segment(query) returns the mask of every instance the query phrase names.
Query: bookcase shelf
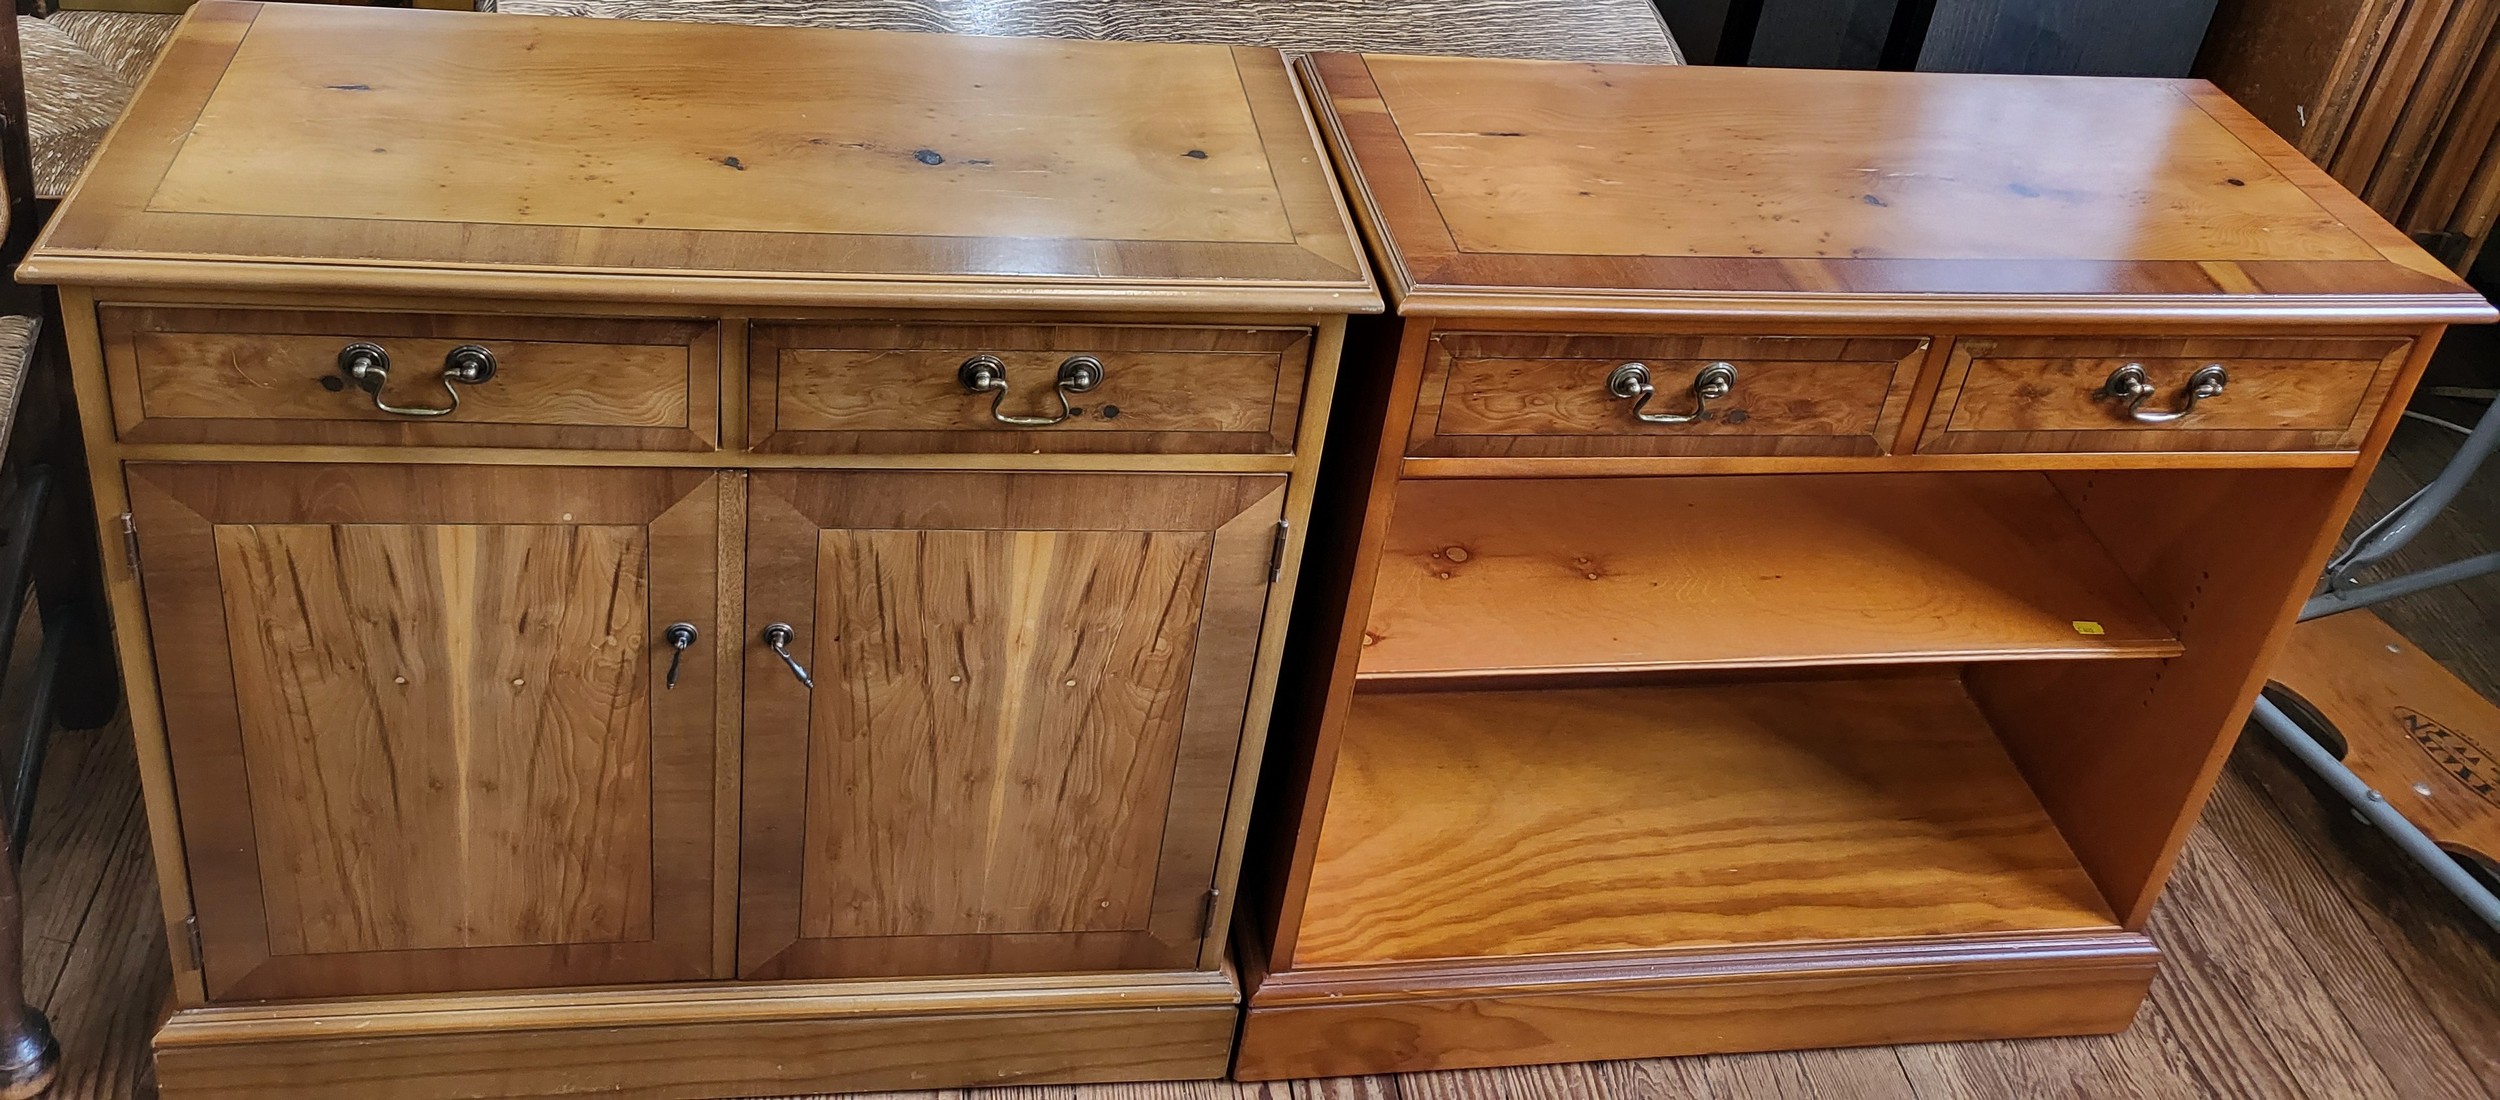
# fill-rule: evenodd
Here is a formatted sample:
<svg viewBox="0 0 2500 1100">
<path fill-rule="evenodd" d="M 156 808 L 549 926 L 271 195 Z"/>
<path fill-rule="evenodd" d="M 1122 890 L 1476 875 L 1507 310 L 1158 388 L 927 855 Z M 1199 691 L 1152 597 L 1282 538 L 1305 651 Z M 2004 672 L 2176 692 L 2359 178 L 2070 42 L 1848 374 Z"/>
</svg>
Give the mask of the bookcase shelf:
<svg viewBox="0 0 2500 1100">
<path fill-rule="evenodd" d="M 1357 668 L 1362 680 L 1458 680 L 1660 670 L 2019 659 L 2176 657 L 2184 649 L 2045 476 L 2039 473 L 1918 473 L 1409 481 L 1400 485 Z"/>
<path fill-rule="evenodd" d="M 2116 928 L 2112 914 L 1956 677 L 1925 670 L 1855 679 L 1512 691 L 1395 692 L 1358 695 L 1348 723 L 1317 848 L 1294 964 L 1298 967 Z"/>
</svg>

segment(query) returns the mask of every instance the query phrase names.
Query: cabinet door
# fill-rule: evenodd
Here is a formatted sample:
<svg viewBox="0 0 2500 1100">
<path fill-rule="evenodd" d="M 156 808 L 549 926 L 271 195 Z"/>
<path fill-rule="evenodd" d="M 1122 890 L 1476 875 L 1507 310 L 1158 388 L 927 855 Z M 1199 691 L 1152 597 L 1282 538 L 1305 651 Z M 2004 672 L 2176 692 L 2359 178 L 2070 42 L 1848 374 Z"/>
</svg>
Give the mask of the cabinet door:
<svg viewBox="0 0 2500 1100">
<path fill-rule="evenodd" d="M 452 466 L 132 464 L 127 471 L 209 996 L 245 999 L 654 981 L 713 976 L 713 819 L 721 476 L 707 471 Z M 660 688 L 672 651 L 662 634 L 679 619 L 701 630 L 673 690 Z"/>
<path fill-rule="evenodd" d="M 1194 967 L 1265 606 L 1283 476 L 930 472 L 756 472 L 750 485 L 740 975 L 759 978 Z M 758 637 L 774 622 L 791 627 L 791 654 L 813 673 L 811 692 Z"/>
</svg>

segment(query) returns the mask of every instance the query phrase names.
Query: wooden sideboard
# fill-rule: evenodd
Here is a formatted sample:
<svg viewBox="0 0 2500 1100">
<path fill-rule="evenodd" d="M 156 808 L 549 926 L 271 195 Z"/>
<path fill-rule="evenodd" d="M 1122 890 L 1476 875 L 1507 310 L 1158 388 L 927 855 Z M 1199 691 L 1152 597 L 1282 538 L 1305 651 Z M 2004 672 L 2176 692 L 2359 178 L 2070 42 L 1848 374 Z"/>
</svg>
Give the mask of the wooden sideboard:
<svg viewBox="0 0 2500 1100">
<path fill-rule="evenodd" d="M 2128 1026 L 2158 965 L 2145 921 L 2256 690 L 2445 324 L 2492 320 L 2492 307 L 2244 112 L 2202 82 L 1652 67 L 1315 54 L 1300 63 L 1396 314 L 1350 342 L 1294 628 L 1239 941 L 1251 994 L 1236 1075 L 1259 1079 L 1800 1047 L 2108 1032 Z"/>
<path fill-rule="evenodd" d="M 156 1060 L 167 1097 L 687 1096 L 1222 1075 L 1240 1000 L 1223 944 L 1346 315 L 1381 308 L 1298 87 L 1276 51 L 542 19 L 209 1 L 198 5 L 21 274 L 60 285 L 177 974 Z"/>
</svg>

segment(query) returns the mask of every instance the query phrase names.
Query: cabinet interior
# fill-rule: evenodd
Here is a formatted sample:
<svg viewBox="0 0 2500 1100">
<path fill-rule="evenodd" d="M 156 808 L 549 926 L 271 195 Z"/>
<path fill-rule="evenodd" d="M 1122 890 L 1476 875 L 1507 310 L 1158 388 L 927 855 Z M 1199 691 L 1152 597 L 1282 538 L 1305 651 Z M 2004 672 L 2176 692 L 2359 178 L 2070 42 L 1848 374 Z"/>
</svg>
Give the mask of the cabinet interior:
<svg viewBox="0 0 2500 1100">
<path fill-rule="evenodd" d="M 2308 537 L 2262 541 L 2259 532 L 2315 532 L 2331 499 L 2335 471 L 2214 469 L 2050 473 L 1949 471 L 1521 480 L 1411 480 L 1398 484 L 1314 851 L 1293 966 L 1314 967 L 1586 953 L 1648 953 L 2135 929 L 2165 867 L 2177 807 L 2205 777 L 2280 592 L 2313 567 Z"/>
</svg>

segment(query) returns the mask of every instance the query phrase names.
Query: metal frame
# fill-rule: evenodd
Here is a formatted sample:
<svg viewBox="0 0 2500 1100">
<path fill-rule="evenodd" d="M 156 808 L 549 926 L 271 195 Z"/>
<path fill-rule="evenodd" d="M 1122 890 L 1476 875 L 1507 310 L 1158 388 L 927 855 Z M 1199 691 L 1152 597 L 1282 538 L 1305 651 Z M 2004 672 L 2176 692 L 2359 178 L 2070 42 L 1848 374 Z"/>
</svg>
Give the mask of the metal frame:
<svg viewBox="0 0 2500 1100">
<path fill-rule="evenodd" d="M 2356 576 L 2402 549 L 2445 511 L 2500 446 L 2500 400 L 2486 409 L 2460 449 L 2434 479 L 2369 526 L 2328 563 L 2323 590 L 2304 605 L 2298 619 L 2306 621 L 2367 607 L 2426 590 L 2500 572 L 2500 553 L 2489 553 L 2370 583 L 2358 583 Z M 2269 699 L 2259 698 L 2250 718 L 2339 794 L 2359 816 L 2386 835 L 2398 849 L 2432 875 L 2495 931 L 2500 931 L 2500 894 L 2422 831 Z"/>
</svg>

